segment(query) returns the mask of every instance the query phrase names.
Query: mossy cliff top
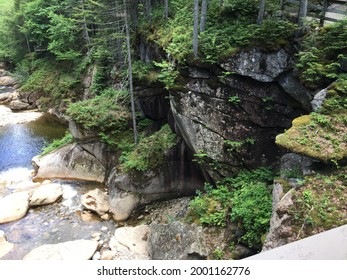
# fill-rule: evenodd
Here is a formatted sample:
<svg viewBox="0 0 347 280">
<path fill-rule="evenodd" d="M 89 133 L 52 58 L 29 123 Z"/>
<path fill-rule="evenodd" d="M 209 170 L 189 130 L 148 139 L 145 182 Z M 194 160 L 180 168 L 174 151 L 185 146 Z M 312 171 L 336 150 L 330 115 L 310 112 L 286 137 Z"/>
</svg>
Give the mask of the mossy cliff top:
<svg viewBox="0 0 347 280">
<path fill-rule="evenodd" d="M 347 105 L 346 94 L 335 90 L 336 89 L 331 89 L 319 112 L 313 112 L 309 115 L 302 116 L 293 120 L 291 128 L 282 134 L 278 135 L 276 138 L 276 143 L 280 146 L 297 153 L 318 159 L 324 162 L 332 162 L 339 161 L 347 157 Z"/>
</svg>

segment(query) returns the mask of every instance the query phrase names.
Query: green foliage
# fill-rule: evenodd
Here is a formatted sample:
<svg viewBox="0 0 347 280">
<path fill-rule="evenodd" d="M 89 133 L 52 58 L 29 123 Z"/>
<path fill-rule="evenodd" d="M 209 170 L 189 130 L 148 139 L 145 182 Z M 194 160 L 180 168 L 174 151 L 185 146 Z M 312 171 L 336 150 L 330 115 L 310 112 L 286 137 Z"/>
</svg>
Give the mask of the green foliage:
<svg viewBox="0 0 347 280">
<path fill-rule="evenodd" d="M 48 98 L 52 101 L 74 98 L 76 94 L 75 90 L 79 85 L 79 77 L 71 70 L 71 66 L 63 63 L 60 63 L 50 59 L 37 59 L 32 62 L 29 60 L 22 61 L 17 68 L 16 76 L 19 77 L 22 84 L 21 90 L 28 92 L 32 92 L 39 93 L 43 96 Z"/>
<path fill-rule="evenodd" d="M 288 44 L 294 34 L 295 25 L 287 21 L 274 18 L 265 19 L 262 27 L 256 24 L 257 13 L 259 4 L 257 0 L 228 0 L 224 1 L 224 5 L 220 6 L 219 0 L 211 0 L 209 4 L 205 31 L 200 33 L 199 38 L 199 60 L 205 61 L 211 63 L 217 62 L 236 53 L 240 47 L 258 46 L 266 50 L 272 51 Z M 166 21 L 162 16 L 154 19 L 152 24 L 144 23 L 140 26 L 140 32 L 150 41 L 154 41 L 162 47 L 171 57 L 175 59 L 180 63 L 194 59 L 192 53 L 193 13 L 194 8 L 192 2 L 177 0 L 171 2 L 171 17 Z"/>
<path fill-rule="evenodd" d="M 302 49 L 298 56 L 299 60 L 296 66 L 300 71 L 301 77 L 308 87 L 317 88 L 326 85 L 335 79 L 340 77 L 342 71 L 341 66 L 345 63 L 347 55 L 347 45 L 346 40 L 347 36 L 347 32 L 346 28 L 347 20 L 343 20 L 327 26 L 318 30 L 318 31 L 309 33 L 302 42 Z"/>
<path fill-rule="evenodd" d="M 96 129 L 103 132 L 108 132 L 117 133 L 126 129 L 129 128 L 129 121 L 131 117 L 129 110 L 123 103 L 126 98 L 127 100 L 127 93 L 123 91 L 107 90 L 100 95 L 88 100 L 81 101 L 70 104 L 66 112 L 69 117 L 87 129 Z"/>
<path fill-rule="evenodd" d="M 235 106 L 240 104 L 241 100 L 240 99 L 238 96 L 230 96 L 228 99 L 228 100 L 231 104 L 235 105 Z"/>
<path fill-rule="evenodd" d="M 236 223 L 241 223 L 245 231 L 245 233 L 240 240 L 252 248 L 261 248 L 261 236 L 266 233 L 269 227 L 269 223 L 272 212 L 272 198 L 270 190 L 264 183 L 259 182 L 255 183 L 251 182 L 240 189 L 235 191 L 233 195 L 233 204 L 230 220 Z"/>
<path fill-rule="evenodd" d="M 175 67 L 173 63 L 167 61 L 166 61 L 159 62 L 154 62 L 155 66 L 159 67 L 161 70 L 158 76 L 158 80 L 164 83 L 166 89 L 170 89 L 174 87 L 175 83 L 176 80 L 179 74 L 178 70 Z"/>
<path fill-rule="evenodd" d="M 289 21 L 283 20 L 274 19 L 270 18 L 263 21 L 262 25 L 257 28 L 252 38 L 253 42 L 258 46 L 266 50 L 272 51 L 276 50 L 280 47 L 287 46 L 290 42 L 291 38 L 293 38 L 297 26 Z"/>
<path fill-rule="evenodd" d="M 247 144 L 251 144 L 252 146 L 255 142 L 256 141 L 252 138 L 246 138 L 245 140 L 239 141 L 225 140 L 224 143 L 227 147 L 227 151 L 232 152 L 240 152 L 241 148 L 245 146 Z"/>
<path fill-rule="evenodd" d="M 274 175 L 271 170 L 265 168 L 261 168 L 253 171 L 243 171 L 233 178 L 227 178 L 221 182 L 219 182 L 215 188 L 208 184 L 205 185 L 205 193 L 197 192 L 197 196 L 192 200 L 189 206 L 189 217 L 199 223 L 209 226 L 214 226 L 225 227 L 228 220 L 236 223 L 245 230 L 245 234 L 238 240 L 253 248 L 260 249 L 261 245 L 261 236 L 265 234 L 268 228 L 272 209 L 272 198 L 270 188 L 266 185 L 272 182 Z"/>
<path fill-rule="evenodd" d="M 78 36 L 79 30 L 76 25 L 73 19 L 65 17 L 64 15 L 51 12 L 49 14 L 50 23 L 50 27 L 48 28 L 49 36 L 48 50 L 55 54 L 58 60 L 73 60 L 80 56 L 80 52 L 76 48 L 77 44 L 76 39 Z"/>
<path fill-rule="evenodd" d="M 55 150 L 60 148 L 73 142 L 74 140 L 72 136 L 68 131 L 63 138 L 55 140 L 47 146 L 43 148 L 41 155 L 42 156 L 43 156 Z"/>
<path fill-rule="evenodd" d="M 170 125 L 164 125 L 160 130 L 147 137 L 142 137 L 136 147 L 134 145 L 130 145 L 125 142 L 124 141 L 120 143 L 119 147 L 122 151 L 122 155 L 120 159 L 123 168 L 126 172 L 137 171 L 146 171 L 158 167 L 163 162 L 165 154 L 168 150 L 176 144 L 176 136 L 171 130 Z"/>
<path fill-rule="evenodd" d="M 225 15 L 229 17 L 248 17 L 253 16 L 253 17 L 257 16 L 259 3 L 258 0 L 226 0 L 223 7 L 222 14 L 223 15 Z"/>
<path fill-rule="evenodd" d="M 141 81 L 146 82 L 150 84 L 156 82 L 158 79 L 159 72 L 155 69 L 154 63 L 146 63 L 142 61 L 138 60 L 133 62 L 132 66 L 133 70 L 133 77 L 139 81 Z"/>
</svg>

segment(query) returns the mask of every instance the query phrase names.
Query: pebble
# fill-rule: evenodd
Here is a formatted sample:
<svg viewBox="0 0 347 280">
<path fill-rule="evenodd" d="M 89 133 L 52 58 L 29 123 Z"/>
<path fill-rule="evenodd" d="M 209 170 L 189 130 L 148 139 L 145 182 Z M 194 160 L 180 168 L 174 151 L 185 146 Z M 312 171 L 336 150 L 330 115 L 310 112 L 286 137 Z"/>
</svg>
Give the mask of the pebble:
<svg viewBox="0 0 347 280">
<path fill-rule="evenodd" d="M 110 220 L 110 215 L 106 213 L 107 214 L 102 215 L 101 218 L 101 219 L 106 220 Z"/>
<path fill-rule="evenodd" d="M 101 234 L 99 233 L 94 233 L 91 235 L 93 240 L 98 241 L 101 239 Z"/>
<path fill-rule="evenodd" d="M 105 226 L 103 226 L 100 230 L 103 232 L 107 232 L 108 230 L 109 229 Z"/>
</svg>

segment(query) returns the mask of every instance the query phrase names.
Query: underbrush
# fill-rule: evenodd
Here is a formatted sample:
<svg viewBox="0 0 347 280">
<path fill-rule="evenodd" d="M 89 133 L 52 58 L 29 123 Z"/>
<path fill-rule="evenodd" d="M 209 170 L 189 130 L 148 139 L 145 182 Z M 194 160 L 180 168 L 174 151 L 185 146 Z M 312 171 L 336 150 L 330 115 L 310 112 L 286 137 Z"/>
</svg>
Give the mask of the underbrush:
<svg viewBox="0 0 347 280">
<path fill-rule="evenodd" d="M 246 245 L 250 248 L 257 250 L 261 250 L 262 238 L 266 233 L 268 229 L 272 210 L 272 198 L 271 187 L 274 175 L 270 169 L 265 168 L 261 168 L 253 171 L 243 171 L 233 178 L 227 178 L 220 182 L 214 187 L 208 184 L 205 185 L 205 193 L 198 191 L 196 197 L 191 201 L 187 218 L 189 221 L 208 226 L 227 227 L 230 223 L 234 223 L 244 234 L 232 242 L 237 243 L 241 243 Z"/>
</svg>

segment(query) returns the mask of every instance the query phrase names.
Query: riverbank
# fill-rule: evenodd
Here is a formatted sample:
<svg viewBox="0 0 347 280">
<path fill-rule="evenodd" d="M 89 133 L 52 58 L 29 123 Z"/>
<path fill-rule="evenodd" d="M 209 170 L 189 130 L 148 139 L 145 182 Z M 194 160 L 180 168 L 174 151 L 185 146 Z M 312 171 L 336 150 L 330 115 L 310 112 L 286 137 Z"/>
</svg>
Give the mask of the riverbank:
<svg viewBox="0 0 347 280">
<path fill-rule="evenodd" d="M 36 110 L 32 110 L 21 112 L 14 112 L 10 109 L 4 105 L 0 105 L 0 127 L 3 126 L 14 124 L 26 123 L 29 122 L 34 121 L 41 117 L 44 114 Z"/>
</svg>

